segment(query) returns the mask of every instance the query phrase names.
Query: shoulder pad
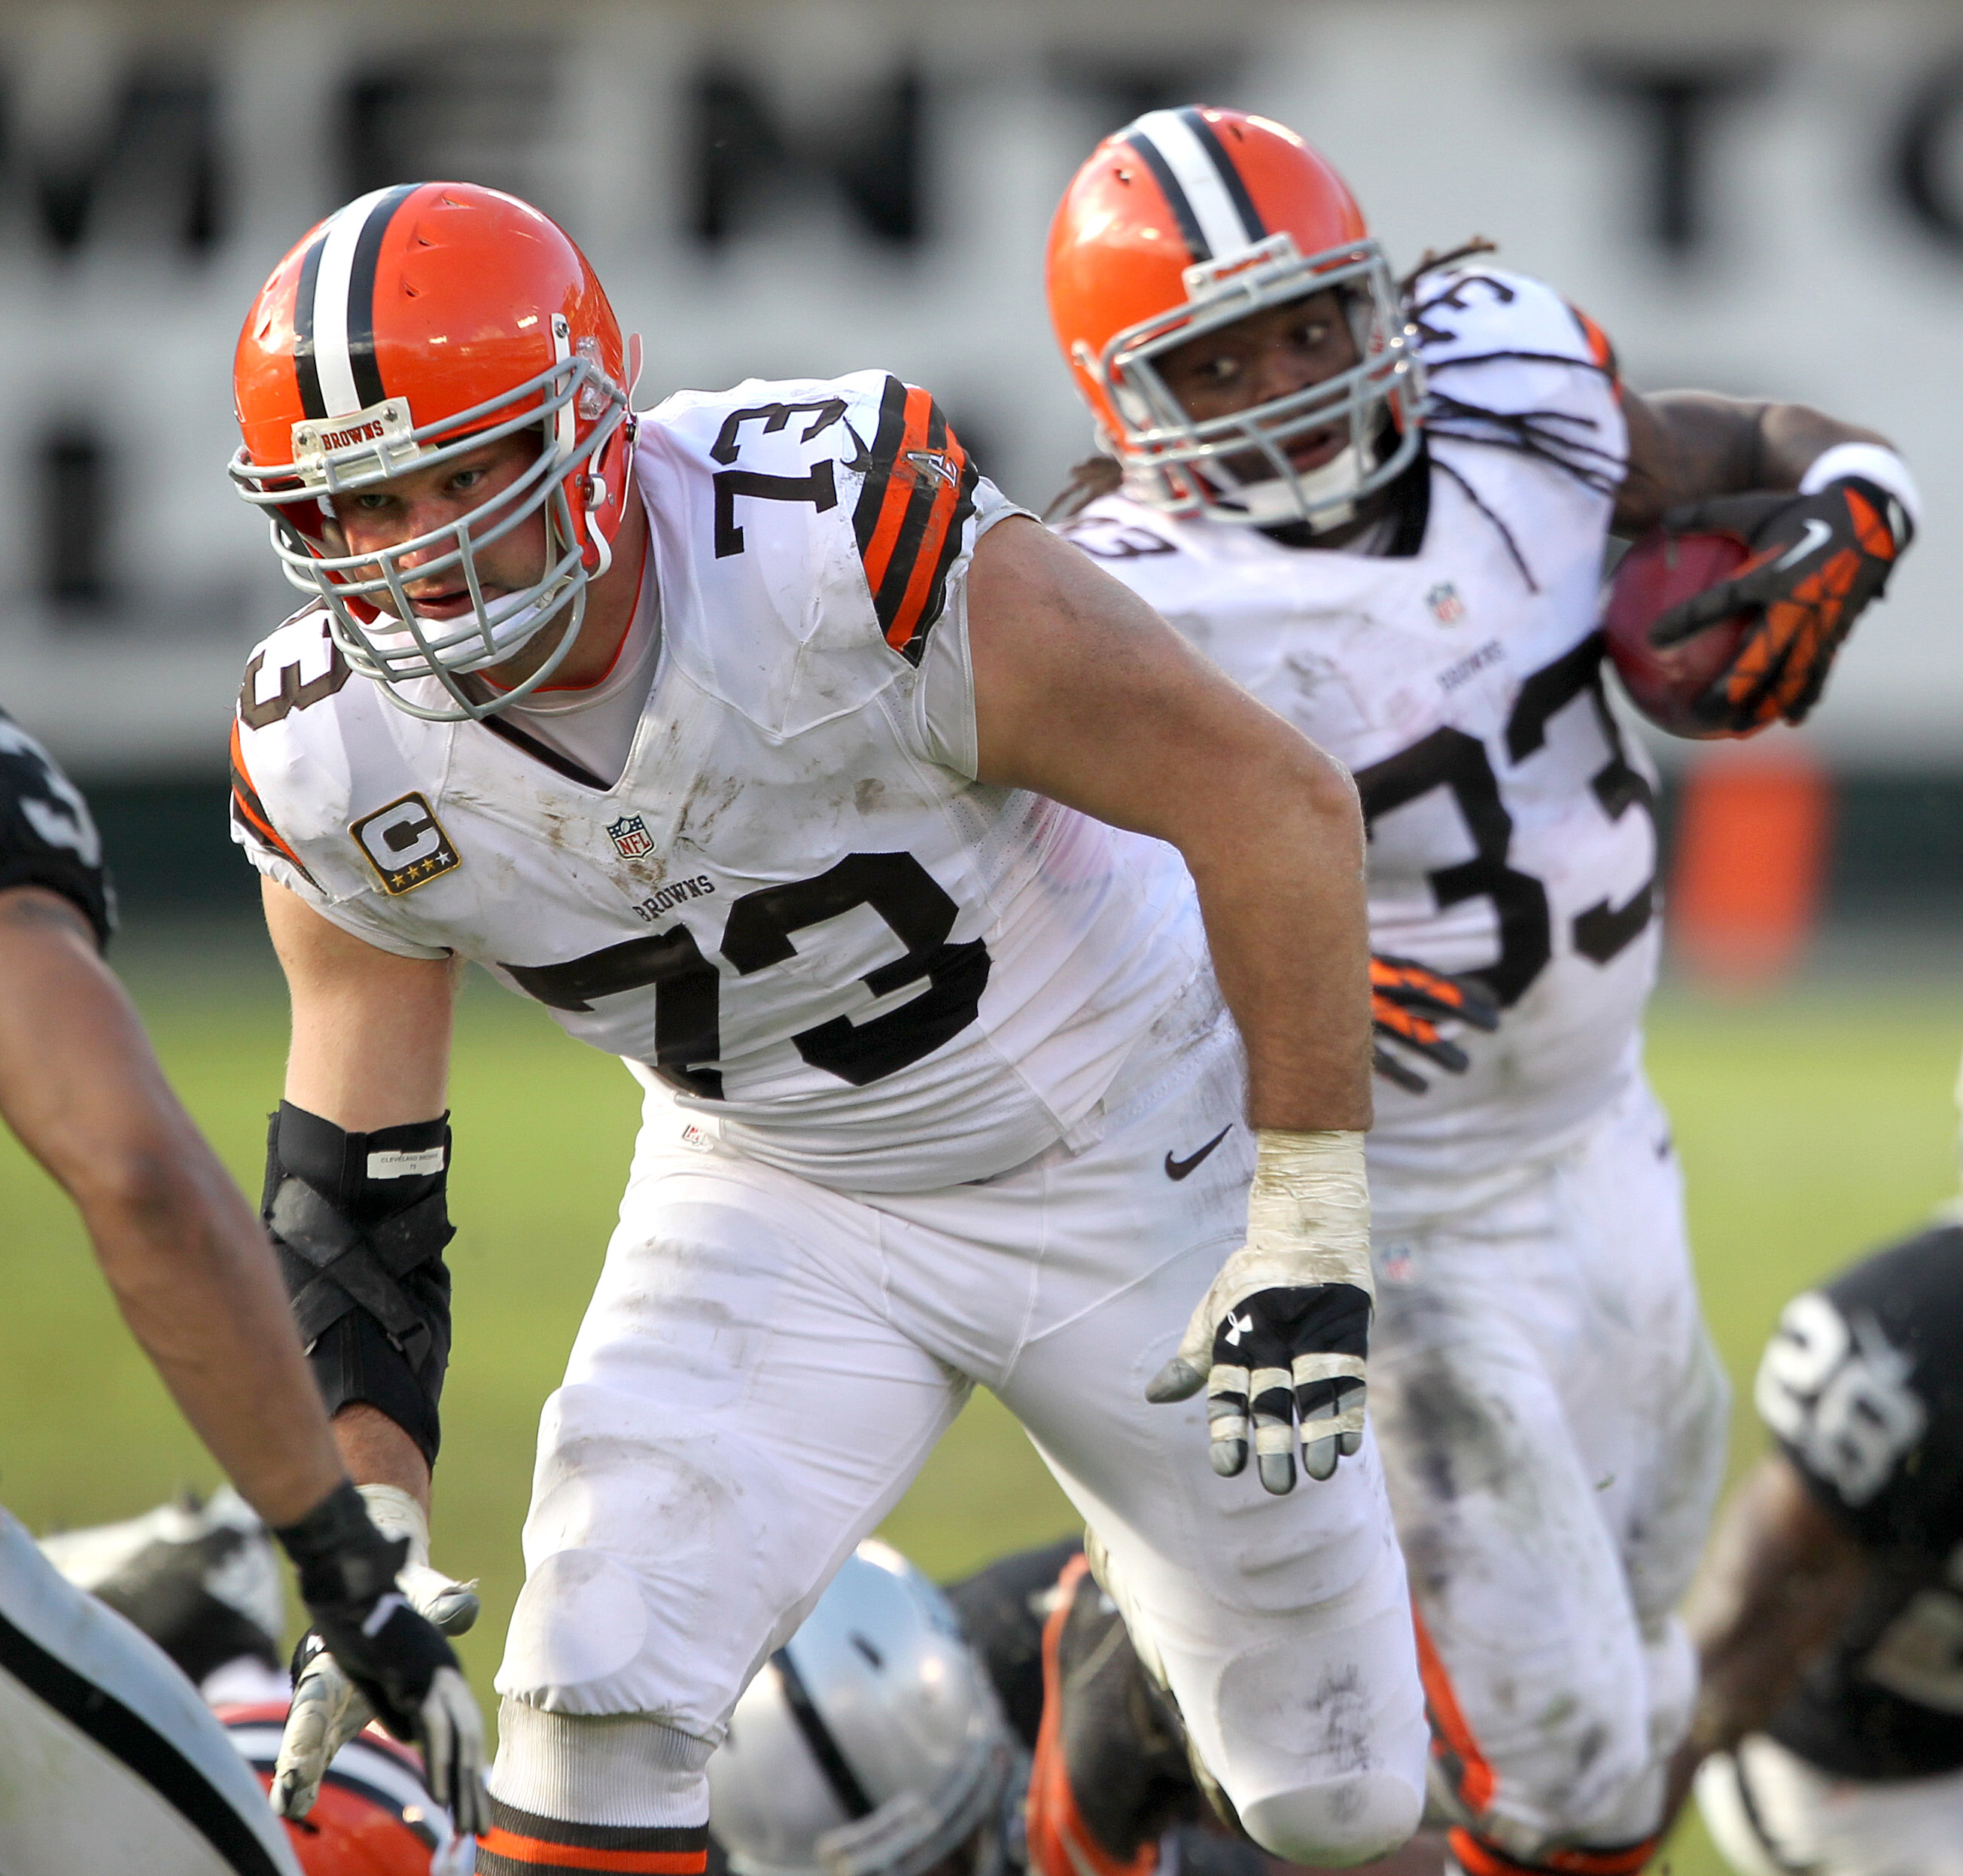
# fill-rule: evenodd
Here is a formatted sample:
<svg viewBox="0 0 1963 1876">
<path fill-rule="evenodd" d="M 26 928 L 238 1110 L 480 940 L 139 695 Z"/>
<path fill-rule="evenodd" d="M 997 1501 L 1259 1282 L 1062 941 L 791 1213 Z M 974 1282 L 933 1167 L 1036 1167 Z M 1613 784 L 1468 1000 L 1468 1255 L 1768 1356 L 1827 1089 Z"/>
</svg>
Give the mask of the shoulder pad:
<svg viewBox="0 0 1963 1876">
<path fill-rule="evenodd" d="M 88 919 L 100 944 L 106 944 L 114 924 L 114 896 L 103 867 L 101 839 L 85 800 L 38 740 L 0 711 L 0 887 L 30 885 L 45 887 L 71 900 Z"/>
<path fill-rule="evenodd" d="M 1420 330 L 1419 353 L 1428 370 L 1434 373 L 1496 357 L 1575 363 L 1601 371 L 1615 380 L 1614 351 L 1600 329 L 1543 282 L 1503 269 L 1469 265 L 1426 274 L 1415 284 L 1411 302 L 1412 318 Z"/>
<path fill-rule="evenodd" d="M 745 551 L 744 503 L 764 501 L 809 504 L 815 511 L 848 511 L 857 556 L 880 633 L 892 649 L 916 665 L 945 604 L 947 579 L 968 541 L 978 471 L 931 395 L 883 372 L 862 372 L 833 380 L 748 381 L 723 393 L 680 393 L 661 406 L 652 418 L 706 456 L 714 487 L 714 555 L 721 560 Z"/>
<path fill-rule="evenodd" d="M 933 399 L 924 390 L 889 376 L 882 386 L 870 441 L 846 468 L 860 477 L 853 511 L 854 535 L 882 633 L 893 649 L 917 664 L 929 632 L 944 608 L 947 576 L 965 546 L 967 524 L 973 515 L 977 470 Z"/>
<path fill-rule="evenodd" d="M 256 647 L 248 660 L 230 736 L 231 814 L 235 838 L 262 867 L 290 885 L 282 869 L 289 868 L 309 886 L 336 900 L 367 890 L 371 882 L 347 833 L 356 786 L 382 800 L 431 784 L 415 777 L 403 746 L 431 741 L 388 702 L 378 686 L 354 674 L 328 633 L 325 614 L 316 608 L 294 616 Z"/>
<path fill-rule="evenodd" d="M 325 611 L 311 607 L 292 615 L 255 649 L 248 662 L 238 701 L 237 717 L 248 730 L 263 730 L 337 694 L 349 681 L 353 673 L 331 636 Z"/>
</svg>

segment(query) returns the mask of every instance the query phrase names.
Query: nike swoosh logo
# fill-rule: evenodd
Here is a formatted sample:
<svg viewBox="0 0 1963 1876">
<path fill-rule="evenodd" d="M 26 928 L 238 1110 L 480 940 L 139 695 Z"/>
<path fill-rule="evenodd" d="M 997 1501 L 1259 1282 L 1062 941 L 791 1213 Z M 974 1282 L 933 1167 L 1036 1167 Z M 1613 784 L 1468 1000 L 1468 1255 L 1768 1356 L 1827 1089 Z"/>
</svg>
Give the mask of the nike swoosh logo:
<svg viewBox="0 0 1963 1876">
<path fill-rule="evenodd" d="M 1232 1130 L 1231 1123 L 1193 1155 L 1184 1159 L 1177 1159 L 1169 1150 L 1165 1157 L 1164 1169 L 1167 1177 L 1176 1182 L 1184 1180 L 1212 1153 Z"/>
<path fill-rule="evenodd" d="M 1805 522 L 1803 536 L 1776 564 L 1774 570 L 1784 570 L 1808 556 L 1831 537 L 1832 530 L 1827 524 L 1817 518 L 1811 518 Z"/>
</svg>

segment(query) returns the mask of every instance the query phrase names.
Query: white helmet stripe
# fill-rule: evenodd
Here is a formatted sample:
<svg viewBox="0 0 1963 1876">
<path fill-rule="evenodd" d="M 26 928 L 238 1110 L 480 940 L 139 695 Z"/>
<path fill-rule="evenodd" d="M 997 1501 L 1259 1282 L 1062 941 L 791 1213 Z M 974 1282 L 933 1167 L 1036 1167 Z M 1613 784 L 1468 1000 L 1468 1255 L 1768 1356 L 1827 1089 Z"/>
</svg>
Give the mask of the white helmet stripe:
<svg viewBox="0 0 1963 1876">
<path fill-rule="evenodd" d="M 1209 252 L 1193 255 L 1195 261 L 1231 257 L 1262 239 L 1263 230 L 1247 227 L 1242 212 L 1228 190 L 1213 152 L 1209 150 L 1183 111 L 1160 110 L 1145 114 L 1127 128 L 1124 136 L 1148 157 L 1155 153 L 1164 167 L 1153 164 L 1155 174 L 1168 194 L 1178 189 L 1185 200 L 1173 203 L 1181 223 L 1196 229 Z"/>
<path fill-rule="evenodd" d="M 399 1812 L 416 1812 L 422 1825 L 446 1841 L 450 1833 L 448 1818 L 418 1774 L 385 1749 L 374 1746 L 358 1734 L 344 1745 L 331 1762 L 329 1776 L 336 1781 L 355 1785 L 376 1801 L 393 1806 Z M 283 1726 L 277 1721 L 229 1724 L 226 1730 L 236 1749 L 257 1769 L 270 1774 L 275 1766 L 283 1735 Z"/>
<path fill-rule="evenodd" d="M 375 191 L 343 207 L 326 223 L 315 283 L 311 322 L 315 363 L 325 414 L 331 417 L 349 416 L 363 408 L 365 401 L 357 387 L 350 348 L 350 288 L 362 235 L 372 215 L 391 213 L 402 191 L 393 188 Z"/>
</svg>

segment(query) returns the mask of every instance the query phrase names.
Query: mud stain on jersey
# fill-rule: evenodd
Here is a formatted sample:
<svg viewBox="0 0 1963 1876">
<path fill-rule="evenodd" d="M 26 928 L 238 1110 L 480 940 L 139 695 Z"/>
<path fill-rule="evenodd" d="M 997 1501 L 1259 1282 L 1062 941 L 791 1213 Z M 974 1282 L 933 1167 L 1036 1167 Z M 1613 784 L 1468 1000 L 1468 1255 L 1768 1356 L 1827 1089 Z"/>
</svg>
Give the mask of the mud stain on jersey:
<svg viewBox="0 0 1963 1876">
<path fill-rule="evenodd" d="M 746 785 L 743 778 L 729 775 L 717 778 L 699 775 L 691 784 L 677 813 L 674 825 L 676 841 L 705 848 L 716 823 L 741 795 Z"/>
<path fill-rule="evenodd" d="M 1366 1770 L 1372 1765 L 1370 1705 L 1361 1669 L 1354 1662 L 1327 1667 L 1317 1688 L 1312 1707 L 1321 1723 L 1321 1754 L 1331 1767 L 1347 1773 Z M 1336 1793 L 1331 1801 L 1331 1816 L 1338 1822 L 1347 1822 L 1363 1801 L 1363 1788 L 1356 1785 Z"/>
</svg>

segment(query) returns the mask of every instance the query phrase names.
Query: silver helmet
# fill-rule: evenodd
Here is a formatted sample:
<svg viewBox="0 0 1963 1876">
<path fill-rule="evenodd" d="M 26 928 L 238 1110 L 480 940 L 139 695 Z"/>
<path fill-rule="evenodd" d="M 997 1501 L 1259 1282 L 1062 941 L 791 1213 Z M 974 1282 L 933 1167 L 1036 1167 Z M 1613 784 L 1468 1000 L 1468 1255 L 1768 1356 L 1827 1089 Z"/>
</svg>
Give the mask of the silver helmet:
<svg viewBox="0 0 1963 1876">
<path fill-rule="evenodd" d="M 790 1642 L 770 1657 L 735 1706 L 728 1737 L 709 1762 L 712 1828 L 737 1876 L 921 1876 L 971 1846 L 972 1876 L 996 1876 L 1003 1858 L 1016 1748 L 983 1666 L 962 1637 L 952 1607 L 925 1576 L 889 1546 L 868 1541 L 848 1560 Z"/>
</svg>

